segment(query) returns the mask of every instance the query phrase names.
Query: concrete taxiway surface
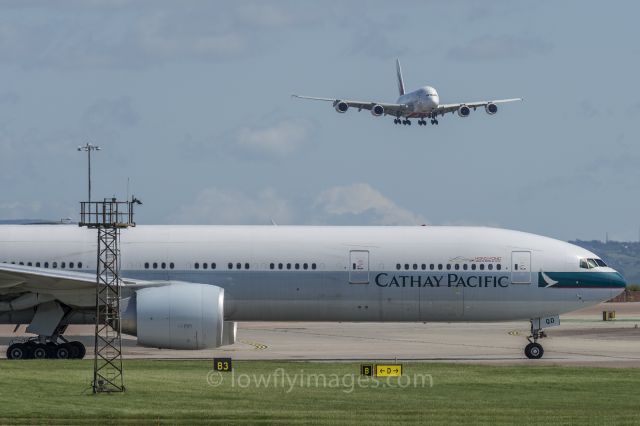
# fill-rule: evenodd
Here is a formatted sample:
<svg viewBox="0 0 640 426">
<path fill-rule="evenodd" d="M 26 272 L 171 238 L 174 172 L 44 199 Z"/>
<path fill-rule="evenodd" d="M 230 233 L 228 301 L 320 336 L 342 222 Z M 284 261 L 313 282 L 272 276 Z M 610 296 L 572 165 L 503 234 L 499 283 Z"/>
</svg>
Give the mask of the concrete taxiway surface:
<svg viewBox="0 0 640 426">
<path fill-rule="evenodd" d="M 123 344 L 125 358 L 152 358 L 163 359 L 229 357 L 240 360 L 403 360 L 457 362 L 491 364 L 538 364 L 585 365 L 609 367 L 640 367 L 640 303 L 607 303 L 562 316 L 561 326 L 546 329 L 548 337 L 540 340 L 545 350 L 544 358 L 540 360 L 527 360 L 522 353 L 529 330 L 529 322 L 483 323 L 282 323 L 248 322 L 239 324 L 237 344 L 211 350 L 184 351 L 137 347 L 135 338 L 126 335 Z M 71 326 L 65 335 L 69 339 L 82 341 L 87 347 L 87 358 L 93 355 L 93 326 Z M 22 325 L 14 334 L 12 326 L 0 326 L 0 357 L 4 357 L 7 346 L 12 339 L 27 336 Z M 602 321 L 602 310 L 616 310 L 616 321 Z"/>
</svg>

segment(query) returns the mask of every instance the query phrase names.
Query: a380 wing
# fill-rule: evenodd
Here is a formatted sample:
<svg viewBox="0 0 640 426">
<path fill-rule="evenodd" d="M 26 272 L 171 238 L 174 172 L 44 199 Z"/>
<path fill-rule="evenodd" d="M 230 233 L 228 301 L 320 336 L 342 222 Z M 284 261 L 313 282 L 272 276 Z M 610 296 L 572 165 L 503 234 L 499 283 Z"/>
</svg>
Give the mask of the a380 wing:
<svg viewBox="0 0 640 426">
<path fill-rule="evenodd" d="M 489 104 L 496 104 L 512 102 L 518 101 L 522 101 L 522 98 L 513 98 L 509 99 L 505 99 L 486 101 L 482 101 L 466 103 L 442 104 L 438 106 L 435 112 L 436 115 L 444 115 L 444 114 L 457 111 L 463 105 L 474 109 L 480 107 L 484 107 Z"/>
<path fill-rule="evenodd" d="M 359 110 L 371 110 L 376 104 L 384 107 L 384 115 L 401 116 L 408 111 L 408 106 L 404 104 L 397 104 L 374 102 L 359 101 L 343 99 L 338 99 L 318 97 L 303 96 L 294 94 L 292 97 L 300 99 L 318 100 L 323 101 L 332 102 L 334 106 L 339 102 L 344 102 L 351 108 L 356 108 Z"/>
</svg>

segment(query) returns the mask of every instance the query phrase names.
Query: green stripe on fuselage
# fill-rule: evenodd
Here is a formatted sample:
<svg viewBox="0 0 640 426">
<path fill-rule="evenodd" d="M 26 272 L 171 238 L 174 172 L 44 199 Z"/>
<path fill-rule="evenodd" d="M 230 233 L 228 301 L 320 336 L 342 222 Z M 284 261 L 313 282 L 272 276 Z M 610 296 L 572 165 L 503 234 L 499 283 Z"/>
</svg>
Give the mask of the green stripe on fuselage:
<svg viewBox="0 0 640 426">
<path fill-rule="evenodd" d="M 587 271 L 583 272 L 538 272 L 538 287 L 567 288 L 623 288 L 627 285 L 622 275 L 616 272 L 598 272 L 594 271 L 590 272 Z M 542 275 L 546 275 L 547 279 Z"/>
</svg>

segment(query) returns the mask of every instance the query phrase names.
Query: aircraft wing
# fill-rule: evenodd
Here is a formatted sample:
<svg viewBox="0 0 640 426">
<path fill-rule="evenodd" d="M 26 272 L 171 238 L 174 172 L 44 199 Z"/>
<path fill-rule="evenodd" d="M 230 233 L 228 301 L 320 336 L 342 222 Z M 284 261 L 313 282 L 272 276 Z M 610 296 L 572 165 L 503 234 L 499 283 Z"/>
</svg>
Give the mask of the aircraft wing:
<svg viewBox="0 0 640 426">
<path fill-rule="evenodd" d="M 499 100 L 483 101 L 466 103 L 444 104 L 439 105 L 435 111 L 435 115 L 443 115 L 450 112 L 454 112 L 458 110 L 461 106 L 466 106 L 474 109 L 480 107 L 484 107 L 489 104 L 496 104 L 512 102 L 518 101 L 522 101 L 522 98 L 513 98 L 509 99 L 503 99 Z"/>
<path fill-rule="evenodd" d="M 353 108 L 357 108 L 359 112 L 364 109 L 367 110 L 371 110 L 374 106 L 379 105 L 384 108 L 384 114 L 387 115 L 397 116 L 406 113 L 409 109 L 408 105 L 404 104 L 383 103 L 367 101 L 362 101 L 328 98 L 304 96 L 294 94 L 292 97 L 300 99 L 319 100 L 321 101 L 332 102 L 334 107 L 339 103 L 344 103 Z"/>
</svg>

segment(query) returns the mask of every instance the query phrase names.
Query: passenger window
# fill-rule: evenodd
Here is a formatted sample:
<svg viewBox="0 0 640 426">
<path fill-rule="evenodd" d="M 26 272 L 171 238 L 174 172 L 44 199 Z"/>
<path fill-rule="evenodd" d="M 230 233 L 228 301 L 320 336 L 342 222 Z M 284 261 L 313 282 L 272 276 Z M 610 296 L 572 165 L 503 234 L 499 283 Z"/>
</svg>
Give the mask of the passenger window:
<svg viewBox="0 0 640 426">
<path fill-rule="evenodd" d="M 451 268 L 451 264 L 447 264 L 446 267 L 447 270 L 450 270 Z"/>
<path fill-rule="evenodd" d="M 442 270 L 443 268 L 442 264 L 438 264 L 438 270 Z"/>
<path fill-rule="evenodd" d="M 459 270 L 460 265 L 459 264 L 455 264 L 454 268 L 456 269 L 454 270 Z"/>
<path fill-rule="evenodd" d="M 497 270 L 501 270 L 502 268 L 501 269 L 501 264 L 497 264 L 496 267 Z"/>
<path fill-rule="evenodd" d="M 303 264 L 303 269 L 306 270 L 308 269 L 308 264 L 306 263 Z"/>
<path fill-rule="evenodd" d="M 144 263 L 144 268 L 147 269 L 149 269 L 149 263 L 147 262 Z"/>
<path fill-rule="evenodd" d="M 69 268 L 72 269 L 74 269 L 74 263 L 72 262 L 69 263 Z"/>
<path fill-rule="evenodd" d="M 476 264 L 475 263 L 471 265 L 471 269 L 474 270 L 476 270 Z"/>
<path fill-rule="evenodd" d="M 493 264 L 489 264 L 488 267 L 489 270 L 492 270 L 493 268 Z"/>
<path fill-rule="evenodd" d="M 42 266 L 41 265 L 40 262 L 36 262 L 35 266 L 38 267 Z"/>
<path fill-rule="evenodd" d="M 286 269 L 289 270 L 291 269 L 291 263 L 287 263 L 286 265 Z"/>
<path fill-rule="evenodd" d="M 197 261 L 194 265 L 194 266 L 195 269 L 199 269 L 199 265 L 200 266 L 198 262 Z"/>
<path fill-rule="evenodd" d="M 228 269 L 233 269 L 233 263 L 229 262 L 228 265 Z"/>
<path fill-rule="evenodd" d="M 64 269 L 66 268 L 66 262 L 61 262 L 61 268 Z"/>
<path fill-rule="evenodd" d="M 484 264 L 480 264 L 480 270 L 484 270 L 484 266 L 486 266 Z"/>
<path fill-rule="evenodd" d="M 242 268 L 241 263 L 238 262 L 236 265 L 236 269 L 240 269 Z"/>
<path fill-rule="evenodd" d="M 20 265 L 24 266 L 24 262 L 20 261 L 22 262 L 19 262 L 19 266 Z"/>
<path fill-rule="evenodd" d="M 270 263 L 270 268 L 272 271 L 275 267 L 275 264 L 274 263 Z"/>
<path fill-rule="evenodd" d="M 27 266 L 32 266 L 32 262 L 27 262 Z"/>
<path fill-rule="evenodd" d="M 295 269 L 298 270 L 299 270 L 300 266 L 300 264 L 298 263 L 295 264 Z M 356 269 L 355 266 L 356 266 L 354 262 L 353 267 L 354 271 Z"/>
<path fill-rule="evenodd" d="M 463 270 L 467 270 L 468 268 L 468 264 L 463 264 Z"/>
<path fill-rule="evenodd" d="M 207 269 L 208 267 L 208 265 L 205 261 L 202 265 L 203 269 Z"/>
<path fill-rule="evenodd" d="M 401 269 L 401 264 L 397 263 L 399 264 L 396 264 L 396 269 L 399 270 Z"/>
<path fill-rule="evenodd" d="M 164 269 L 166 269 L 166 263 L 164 262 L 161 263 L 161 268 Z"/>
<path fill-rule="evenodd" d="M 82 262 L 78 262 L 78 266 L 77 264 L 78 269 L 82 269 Z"/>
<path fill-rule="evenodd" d="M 514 270 L 516 270 L 517 272 L 518 268 L 518 264 L 514 264 Z"/>
<path fill-rule="evenodd" d="M 418 269 L 418 265 L 417 264 L 413 264 L 413 270 L 417 270 Z"/>
<path fill-rule="evenodd" d="M 426 270 L 426 264 L 421 264 L 421 268 L 422 270 Z"/>
<path fill-rule="evenodd" d="M 215 269 L 217 268 L 217 264 L 214 262 L 212 263 L 211 264 L 211 269 Z"/>
<path fill-rule="evenodd" d="M 157 269 L 158 267 L 158 266 L 157 262 L 154 262 L 153 265 L 153 269 Z"/>
<path fill-rule="evenodd" d="M 57 267 L 57 262 L 53 262 L 52 264 L 52 268 L 56 269 Z"/>
<path fill-rule="evenodd" d="M 434 264 L 430 264 L 429 268 L 431 269 L 429 270 L 434 270 L 435 266 Z"/>
<path fill-rule="evenodd" d="M 278 264 L 278 269 L 282 270 L 283 268 L 283 264 L 281 263 Z"/>
<path fill-rule="evenodd" d="M 316 263 L 312 263 L 312 270 L 316 270 Z"/>
<path fill-rule="evenodd" d="M 405 270 L 409 270 L 409 264 L 405 264 L 404 267 Z"/>
<path fill-rule="evenodd" d="M 173 262 L 172 261 L 169 265 L 169 266 L 170 269 L 174 269 L 174 265 L 175 266 Z"/>
</svg>

